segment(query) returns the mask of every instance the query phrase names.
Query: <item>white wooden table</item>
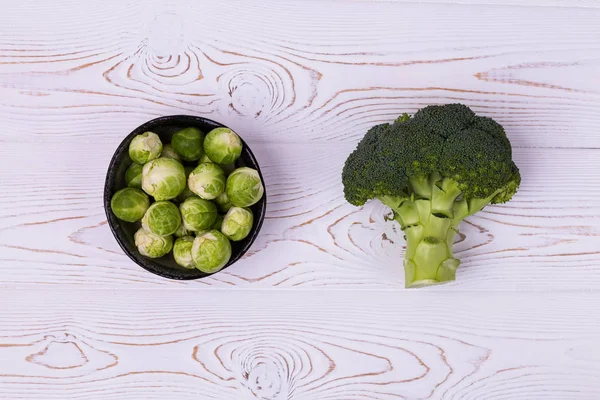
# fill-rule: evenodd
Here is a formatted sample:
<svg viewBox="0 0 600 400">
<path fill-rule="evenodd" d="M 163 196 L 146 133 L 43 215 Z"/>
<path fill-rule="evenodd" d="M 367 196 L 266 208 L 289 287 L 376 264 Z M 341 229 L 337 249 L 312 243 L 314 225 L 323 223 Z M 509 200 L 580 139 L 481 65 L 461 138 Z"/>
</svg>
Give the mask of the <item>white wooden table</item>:
<svg viewBox="0 0 600 400">
<path fill-rule="evenodd" d="M 600 399 L 600 0 L 565 0 L 277 1 L 273 0 L 231 1 L 2 1 L 0 7 L 0 399 L 177 399 L 343 400 L 432 399 Z M 110 233 L 101 201 L 107 164 L 120 140 L 138 125 L 156 116 L 188 113 L 216 119 L 236 129 L 252 146 L 264 170 L 270 205 L 264 227 L 250 254 L 235 266 L 204 281 L 174 282 L 148 274 L 125 256 Z M 418 290 L 404 290 L 402 233 L 384 219 L 385 207 L 372 203 L 358 210 L 343 199 L 340 173 L 344 160 L 369 127 L 430 104 L 461 102 L 505 125 L 523 178 L 521 189 L 510 203 L 487 208 L 461 225 L 463 235 L 454 248 L 462 260 L 456 283 Z"/>
</svg>

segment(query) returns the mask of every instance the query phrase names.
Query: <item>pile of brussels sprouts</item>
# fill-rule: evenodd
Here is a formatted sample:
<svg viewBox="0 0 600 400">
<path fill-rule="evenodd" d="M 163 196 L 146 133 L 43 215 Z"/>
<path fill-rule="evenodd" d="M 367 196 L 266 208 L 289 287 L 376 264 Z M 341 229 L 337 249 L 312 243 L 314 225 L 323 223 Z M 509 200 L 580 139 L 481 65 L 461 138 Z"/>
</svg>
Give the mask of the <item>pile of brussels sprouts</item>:
<svg viewBox="0 0 600 400">
<path fill-rule="evenodd" d="M 135 137 L 129 145 L 129 156 L 134 163 L 127 169 L 125 176 L 127 187 L 116 192 L 111 199 L 111 209 L 116 217 L 127 222 L 141 222 L 141 226 L 134 236 L 135 244 L 141 255 L 150 258 L 160 258 L 172 251 L 175 261 L 184 268 L 196 268 L 205 273 L 217 272 L 228 263 L 232 252 L 230 241 L 240 241 L 249 234 L 253 225 L 253 214 L 249 207 L 257 203 L 265 193 L 258 171 L 247 167 L 235 168 L 235 163 L 242 151 L 242 141 L 236 133 L 227 128 L 215 128 L 206 135 L 197 128 L 186 128 L 175 133 L 170 144 L 163 144 L 158 135 L 152 132 L 146 132 Z"/>
</svg>

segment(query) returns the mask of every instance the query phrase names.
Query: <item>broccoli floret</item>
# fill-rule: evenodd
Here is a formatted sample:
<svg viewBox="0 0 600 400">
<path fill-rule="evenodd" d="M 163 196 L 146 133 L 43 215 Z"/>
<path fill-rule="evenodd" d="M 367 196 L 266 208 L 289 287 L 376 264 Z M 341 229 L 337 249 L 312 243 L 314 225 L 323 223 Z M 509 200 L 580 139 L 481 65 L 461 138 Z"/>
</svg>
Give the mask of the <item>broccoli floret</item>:
<svg viewBox="0 0 600 400">
<path fill-rule="evenodd" d="M 412 118 L 405 114 L 399 117 L 394 123 L 377 125 L 370 129 L 346 161 L 342 175 L 345 198 L 353 205 L 360 206 L 372 199 L 378 199 L 393 210 L 394 216 L 404 231 L 407 245 L 404 263 L 406 287 L 420 287 L 454 280 L 460 261 L 453 256 L 452 246 L 460 221 L 484 208 L 489 203 L 502 203 L 510 200 L 520 184 L 519 170 L 513 161 L 511 145 L 501 125 L 489 118 L 477 116 L 466 106 L 459 103 L 439 106 L 428 106 L 417 112 Z"/>
</svg>

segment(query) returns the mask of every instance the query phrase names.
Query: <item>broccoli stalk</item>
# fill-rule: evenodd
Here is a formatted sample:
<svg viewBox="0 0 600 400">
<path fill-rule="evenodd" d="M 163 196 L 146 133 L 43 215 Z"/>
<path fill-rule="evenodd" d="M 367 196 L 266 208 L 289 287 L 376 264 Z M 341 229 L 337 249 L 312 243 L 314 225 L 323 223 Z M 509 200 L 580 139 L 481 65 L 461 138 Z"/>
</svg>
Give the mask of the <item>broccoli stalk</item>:
<svg viewBox="0 0 600 400">
<path fill-rule="evenodd" d="M 372 128 L 347 160 L 342 175 L 346 199 L 352 204 L 361 205 L 370 199 L 378 199 L 392 210 L 405 235 L 407 244 L 404 263 L 406 287 L 422 287 L 454 280 L 460 261 L 454 257 L 452 246 L 462 220 L 484 208 L 488 203 L 500 203 L 509 200 L 516 191 L 520 181 L 518 169 L 512 161 L 511 147 L 501 126 L 487 118 L 477 117 L 467 106 L 455 105 L 431 106 L 418 112 L 413 119 L 404 114 L 391 125 L 385 124 Z"/>
<path fill-rule="evenodd" d="M 447 178 L 442 178 L 439 173 L 433 173 L 426 177 L 411 178 L 408 188 L 410 195 L 400 197 L 388 196 L 382 196 L 378 198 L 382 203 L 391 208 L 394 213 L 394 218 L 400 225 L 404 232 L 407 245 L 404 264 L 406 287 L 418 287 L 441 283 L 454 280 L 460 261 L 454 257 L 452 248 L 459 225 L 464 218 L 481 210 L 497 193 L 487 198 L 474 198 L 469 201 L 463 198 L 462 193 L 458 185 L 454 180 Z"/>
</svg>

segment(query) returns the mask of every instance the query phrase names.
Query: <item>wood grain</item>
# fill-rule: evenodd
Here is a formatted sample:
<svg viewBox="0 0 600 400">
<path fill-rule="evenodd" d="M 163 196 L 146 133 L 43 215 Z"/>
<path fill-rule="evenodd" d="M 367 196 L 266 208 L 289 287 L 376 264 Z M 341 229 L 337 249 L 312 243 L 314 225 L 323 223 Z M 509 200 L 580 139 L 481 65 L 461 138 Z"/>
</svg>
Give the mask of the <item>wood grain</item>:
<svg viewBox="0 0 600 400">
<path fill-rule="evenodd" d="M 600 325 L 579 305 L 586 304 L 593 310 L 600 306 L 598 294 L 514 294 L 510 300 L 502 294 L 486 294 L 474 302 L 471 294 L 373 291 L 354 292 L 294 291 L 251 291 L 237 292 L 244 305 L 233 302 L 231 290 L 179 290 L 86 291 L 45 290 L 34 297 L 21 290 L 0 291 L 0 302 L 12 306 L 0 315 L 0 360 L 11 360 L 0 364 L 0 397 L 14 399 L 181 399 L 344 400 L 389 399 L 596 399 L 600 361 L 597 343 Z"/>
<path fill-rule="evenodd" d="M 0 114 L 7 136 L 24 140 L 93 140 L 116 139 L 151 117 L 180 113 L 200 114 L 220 120 L 257 141 L 356 141 L 368 127 L 429 104 L 462 101 L 478 112 L 495 118 L 508 128 L 515 146 L 600 148 L 599 123 L 600 11 L 592 2 L 577 2 L 585 7 L 538 7 L 390 2 L 326 2 L 318 7 L 307 7 L 304 2 L 269 2 L 257 10 L 257 2 L 177 1 L 170 5 L 160 1 L 140 3 L 112 0 L 93 5 L 35 2 L 27 12 L 9 8 L 0 18 L 0 23 L 12 27 L 0 38 Z M 329 7 L 335 9 L 334 18 L 320 10 Z M 533 4 L 566 4 L 537 1 Z M 42 33 L 53 31 L 51 40 Z M 49 18 L 34 18 L 46 12 Z"/>
<path fill-rule="evenodd" d="M 352 400 L 430 399 L 434 400 L 597 399 L 600 392 L 600 296 L 600 134 L 600 2 L 593 0 L 308 0 L 276 1 L 108 0 L 89 2 L 32 0 L 26 3 L 1 1 L 0 30 L 0 400 L 59 400 L 157 399 Z M 265 174 L 269 203 L 267 217 L 259 239 L 246 258 L 221 274 L 197 282 L 172 282 L 144 272 L 121 252 L 107 227 L 102 202 L 105 169 L 119 141 L 134 128 L 152 118 L 171 114 L 203 115 L 233 127 L 249 142 Z M 368 128 L 429 104 L 462 102 L 504 124 L 524 180 L 512 202 L 488 208 L 464 222 L 455 249 L 462 262 L 456 283 L 415 291 L 403 290 L 403 239 L 397 225 L 385 221 L 386 208 L 376 202 L 357 209 L 344 202 L 339 174 L 345 159 Z"/>
<path fill-rule="evenodd" d="M 403 288 L 402 264 L 404 240 L 397 224 L 383 220 L 388 210 L 376 201 L 360 209 L 347 204 L 343 198 L 340 171 L 354 145 L 307 145 L 267 144 L 251 144 L 265 175 L 268 203 L 267 216 L 259 238 L 245 259 L 221 274 L 200 282 L 176 283 L 189 286 L 306 287 Z M 598 265 L 600 261 L 600 183 L 597 179 L 600 163 L 598 150 L 550 149 L 515 149 L 515 158 L 523 177 L 521 188 L 512 201 L 504 205 L 490 206 L 461 225 L 461 235 L 454 249 L 462 261 L 457 282 L 437 290 L 570 290 L 595 289 L 600 283 Z M 173 283 L 149 274 L 130 261 L 121 251 L 107 226 L 101 197 L 106 166 L 117 144 L 81 144 L 73 154 L 73 147 L 61 144 L 49 146 L 42 143 L 5 143 L 0 150 L 0 157 L 13 167 L 0 172 L 5 191 L 0 197 L 0 258 L 9 267 L 0 269 L 0 278 L 5 286 L 70 284 L 95 286 L 116 285 L 173 285 Z"/>
</svg>

